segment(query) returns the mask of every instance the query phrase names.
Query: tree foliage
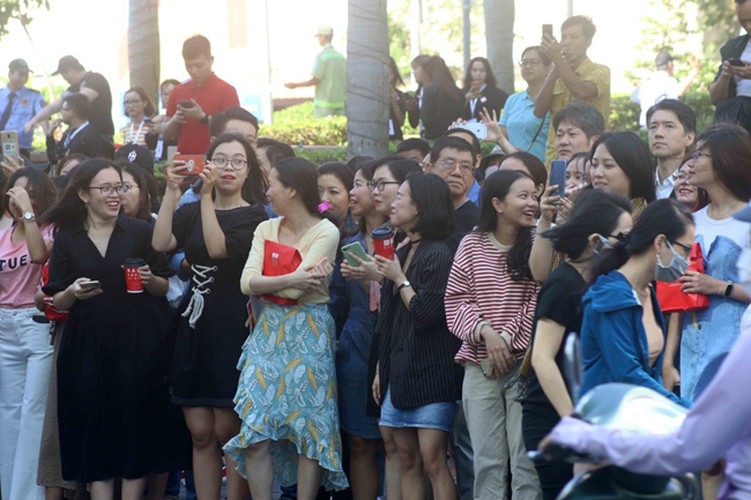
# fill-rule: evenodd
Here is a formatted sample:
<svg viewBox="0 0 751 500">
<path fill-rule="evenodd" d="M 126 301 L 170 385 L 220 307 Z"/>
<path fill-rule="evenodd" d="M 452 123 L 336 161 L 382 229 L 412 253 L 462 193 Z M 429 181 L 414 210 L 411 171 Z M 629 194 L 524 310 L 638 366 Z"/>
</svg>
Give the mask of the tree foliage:
<svg viewBox="0 0 751 500">
<path fill-rule="evenodd" d="M 15 19 L 19 21 L 25 26 L 29 24 L 32 19 L 31 15 L 35 9 L 44 7 L 49 10 L 49 0 L 0 0 L 0 37 L 7 35 L 7 24 L 11 19 Z"/>
</svg>

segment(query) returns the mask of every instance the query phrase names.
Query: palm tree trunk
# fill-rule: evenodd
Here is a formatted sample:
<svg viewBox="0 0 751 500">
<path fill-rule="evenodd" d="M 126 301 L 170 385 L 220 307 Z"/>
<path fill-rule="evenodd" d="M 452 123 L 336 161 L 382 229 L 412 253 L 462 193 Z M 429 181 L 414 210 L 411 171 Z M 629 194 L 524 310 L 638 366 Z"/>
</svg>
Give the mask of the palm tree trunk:
<svg viewBox="0 0 751 500">
<path fill-rule="evenodd" d="M 488 59 L 498 80 L 498 87 L 510 94 L 514 92 L 514 72 L 513 49 L 515 8 L 513 0 L 484 0 L 485 26 Z"/>
<path fill-rule="evenodd" d="M 388 125 L 390 96 L 389 73 L 389 47 L 386 0 L 349 0 L 347 60 L 347 88 L 348 152 L 350 156 L 359 155 L 382 157 L 388 153 Z"/>
<path fill-rule="evenodd" d="M 128 60 L 131 86 L 139 86 L 143 87 L 156 105 L 158 105 L 158 96 L 160 72 L 160 48 L 158 14 L 158 8 L 159 0 L 129 0 Z"/>
</svg>

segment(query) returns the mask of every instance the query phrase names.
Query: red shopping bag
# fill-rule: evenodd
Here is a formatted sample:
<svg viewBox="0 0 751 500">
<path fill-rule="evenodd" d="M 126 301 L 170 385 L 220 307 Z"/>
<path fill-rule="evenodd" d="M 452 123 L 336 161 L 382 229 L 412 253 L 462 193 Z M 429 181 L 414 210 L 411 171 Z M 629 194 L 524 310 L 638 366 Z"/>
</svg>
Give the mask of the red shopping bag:
<svg viewBox="0 0 751 500">
<path fill-rule="evenodd" d="M 264 245 L 264 255 L 263 276 L 279 276 L 292 273 L 298 268 L 302 261 L 302 257 L 297 249 L 271 240 L 265 240 Z M 297 305 L 297 300 L 279 297 L 273 294 L 263 294 L 262 298 L 283 306 L 292 306 Z"/>
<path fill-rule="evenodd" d="M 687 293 L 681 292 L 681 282 L 678 281 L 670 283 L 657 281 L 656 290 L 657 296 L 662 312 L 667 313 L 707 309 L 710 304 L 709 299 L 705 294 Z M 692 270 L 700 273 L 704 273 L 704 262 L 700 244 L 695 242 L 689 255 L 690 263 L 687 270 Z"/>
</svg>

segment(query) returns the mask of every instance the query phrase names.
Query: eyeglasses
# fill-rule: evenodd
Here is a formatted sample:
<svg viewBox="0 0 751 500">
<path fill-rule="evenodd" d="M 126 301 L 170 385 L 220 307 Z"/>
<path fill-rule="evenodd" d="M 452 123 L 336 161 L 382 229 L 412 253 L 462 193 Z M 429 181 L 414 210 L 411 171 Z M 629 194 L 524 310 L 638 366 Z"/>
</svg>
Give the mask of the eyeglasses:
<svg viewBox="0 0 751 500">
<path fill-rule="evenodd" d="M 121 188 L 120 191 L 121 194 L 128 194 L 131 190 L 140 188 L 137 184 L 124 183 Z"/>
<path fill-rule="evenodd" d="M 531 67 L 536 66 L 542 63 L 543 62 L 539 59 L 524 59 L 518 63 L 519 67 L 523 68 L 526 67 Z"/>
<path fill-rule="evenodd" d="M 698 161 L 702 156 L 711 158 L 713 156 L 710 154 L 702 151 L 696 150 L 692 156 L 693 161 Z"/>
<path fill-rule="evenodd" d="M 117 185 L 91 186 L 85 189 L 95 189 L 99 190 L 102 195 L 108 196 L 114 193 L 118 194 L 123 192 L 124 187 L 121 183 Z"/>
<path fill-rule="evenodd" d="M 383 191 L 386 185 L 396 184 L 397 185 L 401 183 L 394 181 L 389 181 L 379 180 L 377 181 L 369 181 L 367 184 L 368 189 L 372 191 L 379 191 L 379 192 Z"/>
<path fill-rule="evenodd" d="M 685 250 L 687 254 L 690 254 L 692 247 L 689 245 L 684 244 L 677 241 L 671 241 L 673 242 L 668 241 L 668 244 L 672 243 L 673 244 L 678 246 L 684 250 Z"/>
<path fill-rule="evenodd" d="M 460 163 L 455 160 L 451 159 L 445 159 L 438 163 L 445 171 L 449 172 L 453 171 L 457 165 L 463 175 L 468 175 L 472 173 L 474 169 L 473 163 L 467 162 L 462 162 Z"/>
<path fill-rule="evenodd" d="M 131 105 L 135 105 L 139 104 L 143 102 L 142 100 L 126 100 L 125 102 L 124 100 L 124 105 L 127 106 Z"/>
<path fill-rule="evenodd" d="M 224 169 L 229 163 L 234 170 L 239 171 L 243 169 L 248 163 L 245 159 L 241 159 L 237 158 L 231 160 L 223 157 L 216 157 L 210 161 L 220 169 Z"/>
<path fill-rule="evenodd" d="M 688 178 L 689 176 L 683 173 L 679 173 L 677 172 L 672 175 L 672 178 L 676 183 L 681 182 L 685 182 Z"/>
</svg>

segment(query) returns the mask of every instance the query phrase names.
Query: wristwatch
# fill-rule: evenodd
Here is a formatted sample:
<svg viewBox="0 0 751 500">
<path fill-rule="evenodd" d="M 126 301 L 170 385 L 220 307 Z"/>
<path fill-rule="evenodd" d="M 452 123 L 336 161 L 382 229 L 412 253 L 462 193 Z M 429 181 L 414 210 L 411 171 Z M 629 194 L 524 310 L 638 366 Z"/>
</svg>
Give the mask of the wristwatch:
<svg viewBox="0 0 751 500">
<path fill-rule="evenodd" d="M 410 281 L 406 280 L 399 285 L 397 291 L 401 291 L 404 288 L 411 287 L 411 285 Z"/>
<path fill-rule="evenodd" d="M 734 283 L 732 280 L 728 280 L 727 282 L 727 286 L 724 292 L 724 297 L 729 297 L 731 294 L 734 287 Z"/>
<path fill-rule="evenodd" d="M 34 213 L 32 212 L 24 212 L 22 217 L 24 221 L 29 222 L 36 220 L 34 219 L 36 218 Z"/>
</svg>

